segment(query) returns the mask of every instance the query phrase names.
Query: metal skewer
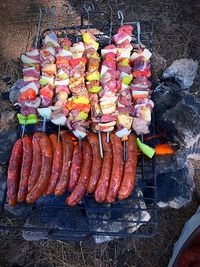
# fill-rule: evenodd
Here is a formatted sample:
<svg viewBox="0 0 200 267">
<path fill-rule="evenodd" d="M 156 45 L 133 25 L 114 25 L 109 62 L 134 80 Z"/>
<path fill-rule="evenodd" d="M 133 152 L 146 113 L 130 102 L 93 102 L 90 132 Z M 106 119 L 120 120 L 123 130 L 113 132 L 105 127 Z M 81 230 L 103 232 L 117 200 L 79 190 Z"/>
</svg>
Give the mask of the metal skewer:
<svg viewBox="0 0 200 267">
<path fill-rule="evenodd" d="M 59 125 L 58 128 L 58 143 L 60 141 L 60 137 L 61 125 Z"/>
<path fill-rule="evenodd" d="M 123 144 L 123 157 L 124 163 L 127 159 L 126 146 L 126 142 L 124 139 Z"/>
<path fill-rule="evenodd" d="M 125 162 L 127 158 L 126 147 L 126 140 L 122 141 L 123 143 L 123 158 L 124 162 Z M 120 21 L 120 25 L 123 26 L 124 20 L 124 16 L 121 10 L 118 10 L 117 15 L 118 13 L 118 19 L 122 20 Z"/>
<path fill-rule="evenodd" d="M 26 123 L 26 119 L 25 122 L 22 126 L 22 131 L 21 138 L 23 138 L 25 133 Z"/>
<path fill-rule="evenodd" d="M 82 140 L 80 136 L 79 137 L 79 147 L 82 148 Z"/>
<path fill-rule="evenodd" d="M 141 31 L 140 22 L 137 22 L 137 33 L 138 45 L 138 49 L 140 49 L 141 45 Z"/>
<path fill-rule="evenodd" d="M 98 137 L 99 141 L 100 153 L 102 159 L 103 157 L 103 151 L 102 140 L 101 131 L 98 131 Z"/>
<path fill-rule="evenodd" d="M 106 142 L 109 143 L 110 141 L 110 135 L 108 131 L 106 134 Z"/>
<path fill-rule="evenodd" d="M 43 117 L 43 122 L 42 131 L 45 132 L 46 130 L 46 119 L 47 118 Z"/>
<path fill-rule="evenodd" d="M 109 45 L 111 44 L 112 38 L 113 21 L 113 11 L 111 3 L 110 2 L 112 1 L 108 1 L 108 5 L 110 9 L 110 21 L 109 36 Z M 106 142 L 109 143 L 110 141 L 110 132 L 107 132 L 106 135 Z"/>
</svg>

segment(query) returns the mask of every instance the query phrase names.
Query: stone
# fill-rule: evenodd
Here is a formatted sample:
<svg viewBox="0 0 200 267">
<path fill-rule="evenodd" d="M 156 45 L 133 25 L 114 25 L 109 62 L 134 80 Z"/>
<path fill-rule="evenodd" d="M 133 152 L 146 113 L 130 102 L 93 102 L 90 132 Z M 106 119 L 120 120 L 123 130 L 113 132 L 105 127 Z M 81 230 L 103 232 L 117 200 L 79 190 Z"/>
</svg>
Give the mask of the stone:
<svg viewBox="0 0 200 267">
<path fill-rule="evenodd" d="M 194 174 L 194 170 L 192 166 L 188 160 L 185 167 L 179 170 L 177 170 L 166 173 L 159 174 L 157 177 L 158 197 L 158 206 L 162 208 L 166 207 L 170 207 L 174 208 L 179 209 L 187 205 L 192 199 L 192 195 L 194 188 L 195 185 L 193 180 Z"/>
<path fill-rule="evenodd" d="M 11 89 L 10 91 L 9 98 L 12 104 L 14 104 L 18 102 L 18 97 L 20 93 L 20 88 L 22 88 L 24 84 L 24 83 L 23 79 L 18 79 L 14 84 Z"/>
<path fill-rule="evenodd" d="M 197 142 L 200 137 L 200 101 L 196 98 L 190 93 L 186 91 L 179 92 L 180 98 L 176 105 L 169 108 L 165 110 L 160 110 L 156 112 L 156 121 L 158 126 L 168 139 L 182 146 L 186 147 L 190 147 Z M 163 93 L 163 100 L 164 102 L 165 96 Z"/>
<path fill-rule="evenodd" d="M 182 59 L 176 60 L 164 71 L 163 75 L 163 79 L 173 78 L 176 82 L 180 85 L 181 89 L 187 89 L 191 87 L 195 78 L 197 74 L 198 66 L 198 62 L 191 59 L 184 58 Z"/>
<path fill-rule="evenodd" d="M 154 89 L 152 96 L 152 100 L 154 101 L 154 113 L 162 113 L 171 108 L 175 106 L 181 99 L 179 92 L 181 90 L 178 84 L 173 82 L 167 81 L 165 81 L 161 83 Z"/>
<path fill-rule="evenodd" d="M 18 135 L 17 130 L 15 125 L 13 125 L 8 128 L 0 130 L 0 164 L 4 164 L 8 163 L 13 146 L 18 137 Z"/>
</svg>

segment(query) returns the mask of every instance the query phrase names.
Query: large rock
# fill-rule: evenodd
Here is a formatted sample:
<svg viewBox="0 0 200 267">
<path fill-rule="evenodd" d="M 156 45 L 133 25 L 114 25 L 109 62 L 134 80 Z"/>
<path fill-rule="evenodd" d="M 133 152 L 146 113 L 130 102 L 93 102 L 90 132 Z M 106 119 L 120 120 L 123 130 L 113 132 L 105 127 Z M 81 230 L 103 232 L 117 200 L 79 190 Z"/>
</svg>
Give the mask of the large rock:
<svg viewBox="0 0 200 267">
<path fill-rule="evenodd" d="M 187 91 L 181 90 L 179 86 L 175 83 L 169 82 L 165 82 L 159 85 L 158 85 L 153 94 L 152 97 L 155 103 L 155 108 L 156 122 L 157 126 L 162 133 L 170 140 L 182 146 L 186 147 L 190 147 L 199 139 L 200 135 L 200 101 Z"/>
<path fill-rule="evenodd" d="M 171 66 L 166 69 L 163 74 L 163 78 L 165 79 L 172 78 L 180 85 L 181 89 L 187 89 L 191 87 L 193 83 L 193 81 L 197 74 L 198 64 L 198 62 L 191 59 L 187 59 L 186 58 L 182 59 L 176 60 L 171 64 Z"/>
<path fill-rule="evenodd" d="M 157 113 L 162 113 L 166 111 L 166 110 L 176 106 L 177 103 L 181 100 L 180 91 L 181 90 L 179 85 L 177 83 L 169 82 L 171 81 L 167 81 L 160 83 L 155 89 L 152 95 L 152 100 L 155 102 L 154 111 L 157 115 Z"/>
</svg>

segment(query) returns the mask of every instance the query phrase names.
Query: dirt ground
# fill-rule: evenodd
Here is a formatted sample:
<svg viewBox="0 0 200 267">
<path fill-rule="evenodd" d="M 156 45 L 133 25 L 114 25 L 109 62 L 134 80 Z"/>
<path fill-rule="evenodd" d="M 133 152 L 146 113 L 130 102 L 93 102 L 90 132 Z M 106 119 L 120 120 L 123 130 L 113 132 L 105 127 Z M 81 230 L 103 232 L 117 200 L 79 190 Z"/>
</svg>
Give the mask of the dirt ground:
<svg viewBox="0 0 200 267">
<path fill-rule="evenodd" d="M 23 240 L 20 233 L 12 233 L 2 234 L 0 240 L 0 267 L 13 266 L 33 266 L 42 267 L 51 266 L 62 267 L 100 266 L 105 267 L 109 266 L 116 267 L 127 266 L 134 267 L 163 267 L 167 266 L 175 242 L 178 238 L 185 222 L 196 210 L 200 202 L 198 193 L 195 193 L 193 200 L 190 205 L 179 210 L 172 209 L 162 210 L 158 210 L 158 230 L 155 237 L 147 240 L 141 239 L 125 239 L 99 245 L 90 244 L 86 242 L 78 243 L 55 241 L 27 242 Z M 147 21 L 151 23 L 153 33 L 152 37 L 153 45 L 153 51 L 165 58 L 167 66 L 174 60 L 185 56 L 196 60 L 200 60 L 200 48 L 199 44 L 200 38 L 200 4 L 198 0 L 179 0 L 181 1 L 170 0 L 166 1 L 162 0 L 142 0 L 138 1 L 134 0 L 116 0 L 110 1 L 113 11 L 113 15 L 116 19 L 117 9 L 122 10 L 125 16 L 125 21 Z M 64 18 L 57 17 L 59 21 L 58 25 L 70 25 L 77 24 L 80 20 L 80 14 L 83 10 L 84 1 L 72 0 L 74 1 L 28 0 L 0 0 L 0 23 L 1 27 L 0 44 L 0 87 L 2 92 L 9 91 L 12 84 L 19 76 L 18 59 L 19 55 L 27 49 L 32 43 L 35 32 L 35 21 L 36 13 L 39 3 L 47 7 L 53 5 L 61 8 L 62 4 L 67 4 L 67 13 Z M 92 2 L 98 7 L 109 12 L 108 1 L 98 0 Z M 200 94 L 199 86 L 200 82 L 199 78 L 197 78 L 191 91 L 199 98 Z M 0 107 L 0 111 L 11 108 L 9 103 L 5 104 L 1 103 Z M 48 24 L 48 19 L 49 15 L 45 15 L 42 27 L 45 28 Z M 200 180 L 200 171 L 196 170 L 196 180 Z M 197 163 L 196 168 L 200 167 Z"/>
</svg>

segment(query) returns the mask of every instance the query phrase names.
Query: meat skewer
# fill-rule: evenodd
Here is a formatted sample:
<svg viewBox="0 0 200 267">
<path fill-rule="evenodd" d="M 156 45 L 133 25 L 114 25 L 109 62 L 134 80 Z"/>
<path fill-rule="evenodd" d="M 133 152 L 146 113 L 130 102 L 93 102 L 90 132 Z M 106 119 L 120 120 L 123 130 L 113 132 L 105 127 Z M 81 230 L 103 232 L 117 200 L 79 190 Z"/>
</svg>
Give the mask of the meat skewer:
<svg viewBox="0 0 200 267">
<path fill-rule="evenodd" d="M 133 27 L 129 25 L 124 25 L 121 22 L 121 26 L 118 28 L 117 33 L 113 36 L 113 40 L 116 44 L 117 48 L 117 68 L 120 73 L 121 84 L 121 88 L 119 92 L 119 96 L 117 106 L 118 111 L 117 120 L 117 130 L 116 135 L 122 139 L 123 143 L 123 154 L 124 162 L 126 159 L 126 141 L 131 131 L 131 127 L 133 119 L 132 117 L 133 113 L 133 106 L 131 93 L 129 88 L 129 84 L 131 83 L 133 76 L 131 73 L 130 59 L 131 51 L 134 48 L 131 44 Z"/>
<path fill-rule="evenodd" d="M 79 43 L 74 43 L 70 50 L 72 53 L 72 59 L 70 60 L 70 64 L 71 68 L 70 75 L 69 88 L 72 92 L 72 96 L 68 100 L 67 106 L 69 113 L 67 120 L 67 127 L 72 130 L 74 134 L 79 140 L 85 137 L 87 133 L 87 127 L 89 126 L 89 122 L 87 120 L 90 109 L 90 103 L 89 96 L 87 90 L 85 86 L 85 74 L 87 59 L 84 55 L 85 47 L 83 42 L 77 42 Z"/>
<path fill-rule="evenodd" d="M 100 74 L 99 70 L 100 66 L 100 56 L 97 51 L 99 47 L 99 43 L 96 40 L 95 36 L 88 30 L 82 34 L 83 39 L 86 48 L 85 53 L 86 58 L 88 59 L 87 70 L 86 81 L 87 79 L 86 86 L 89 93 L 91 105 L 91 118 L 93 125 L 92 124 L 92 129 L 96 131 L 95 128 L 96 123 L 100 121 L 100 117 L 102 114 L 100 106 L 99 95 L 100 90 L 101 92 L 100 81 L 99 83 L 100 78 Z M 101 132 L 98 128 L 99 147 L 101 156 L 103 159 L 103 152 L 101 136 Z"/>
</svg>

